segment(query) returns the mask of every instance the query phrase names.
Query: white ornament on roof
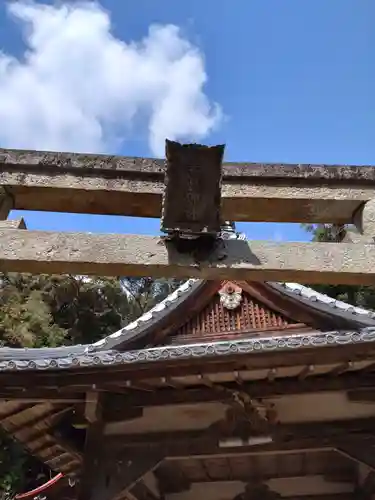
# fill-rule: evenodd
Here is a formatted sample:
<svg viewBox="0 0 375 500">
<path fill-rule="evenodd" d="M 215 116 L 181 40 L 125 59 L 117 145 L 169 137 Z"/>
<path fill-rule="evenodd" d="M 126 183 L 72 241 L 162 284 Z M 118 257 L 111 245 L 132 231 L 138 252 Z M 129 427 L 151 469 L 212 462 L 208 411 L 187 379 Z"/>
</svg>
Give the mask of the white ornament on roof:
<svg viewBox="0 0 375 500">
<path fill-rule="evenodd" d="M 236 309 L 240 304 L 242 300 L 242 289 L 238 286 L 231 283 L 228 283 L 222 287 L 219 291 L 220 299 L 221 304 L 226 308 L 230 310 Z"/>
</svg>

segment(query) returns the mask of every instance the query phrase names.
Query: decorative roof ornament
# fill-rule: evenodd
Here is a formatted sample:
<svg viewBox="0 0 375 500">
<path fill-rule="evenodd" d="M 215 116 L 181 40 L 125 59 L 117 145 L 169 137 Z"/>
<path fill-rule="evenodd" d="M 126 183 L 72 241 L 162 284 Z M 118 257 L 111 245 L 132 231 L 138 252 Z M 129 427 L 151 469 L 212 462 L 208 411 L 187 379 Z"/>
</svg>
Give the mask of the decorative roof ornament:
<svg viewBox="0 0 375 500">
<path fill-rule="evenodd" d="M 242 300 L 242 290 L 239 286 L 232 283 L 227 283 L 219 290 L 220 300 L 221 304 L 227 309 L 232 310 L 236 309 L 240 304 Z M 221 231 L 220 236 L 223 240 L 232 240 L 237 239 L 242 240 L 246 240 L 246 236 L 242 233 L 236 232 L 235 222 L 229 221 L 224 221 L 221 227 Z"/>
<path fill-rule="evenodd" d="M 219 290 L 220 300 L 221 304 L 227 309 L 232 310 L 236 309 L 240 305 L 242 301 L 242 288 L 232 283 L 227 283 Z"/>
</svg>

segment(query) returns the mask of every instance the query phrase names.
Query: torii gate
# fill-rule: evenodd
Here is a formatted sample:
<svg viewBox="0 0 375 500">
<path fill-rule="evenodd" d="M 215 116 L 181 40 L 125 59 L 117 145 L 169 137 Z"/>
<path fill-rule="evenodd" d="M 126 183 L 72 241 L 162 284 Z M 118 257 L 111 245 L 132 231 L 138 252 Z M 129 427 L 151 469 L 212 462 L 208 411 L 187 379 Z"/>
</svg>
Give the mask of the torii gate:
<svg viewBox="0 0 375 500">
<path fill-rule="evenodd" d="M 166 161 L 151 159 L 0 150 L 0 271 L 110 275 L 219 278 L 259 281 L 297 281 L 315 283 L 373 284 L 375 276 L 375 247 L 372 240 L 375 235 L 375 167 L 301 165 L 222 164 L 224 146 L 183 145 L 166 141 Z M 6 220 L 12 208 L 18 209 L 161 217 L 165 238 L 134 235 L 124 235 L 27 231 L 23 222 Z M 329 222 L 340 226 L 354 222 L 362 236 L 357 236 L 358 242 L 324 243 L 282 243 L 235 240 L 225 240 L 219 231 L 223 219 L 248 221 L 281 222 Z M 92 436 L 100 425 L 101 403 L 99 393 L 87 394 L 85 417 L 89 423 L 86 454 L 88 458 L 96 441 Z M 58 476 L 36 490 L 19 495 L 18 500 L 43 495 L 63 478 Z M 93 479 L 89 463 L 84 469 L 79 496 L 83 500 L 89 497 L 87 485 Z M 142 465 L 148 471 L 157 465 L 161 457 L 149 455 Z M 140 472 L 134 473 L 131 461 L 127 487 Z"/>
<path fill-rule="evenodd" d="M 233 163 L 222 164 L 224 146 L 209 147 L 196 145 L 181 145 L 167 140 L 166 149 L 167 161 L 143 158 L 6 150 L 0 150 L 0 271 L 42 273 L 66 273 L 166 277 L 198 277 L 206 279 L 238 278 L 256 281 L 273 280 L 324 283 L 373 284 L 375 275 L 375 247 L 372 243 L 375 232 L 375 167 Z M 131 235 L 25 231 L 23 223 L 5 220 L 12 208 L 17 209 L 158 217 L 162 214 L 162 227 L 172 238 Z M 221 241 L 219 231 L 221 219 L 242 221 L 330 223 L 341 225 L 354 222 L 364 236 L 358 243 L 283 243 L 252 241 Z M 193 243 L 180 245 L 176 242 L 189 233 L 199 239 Z"/>
</svg>

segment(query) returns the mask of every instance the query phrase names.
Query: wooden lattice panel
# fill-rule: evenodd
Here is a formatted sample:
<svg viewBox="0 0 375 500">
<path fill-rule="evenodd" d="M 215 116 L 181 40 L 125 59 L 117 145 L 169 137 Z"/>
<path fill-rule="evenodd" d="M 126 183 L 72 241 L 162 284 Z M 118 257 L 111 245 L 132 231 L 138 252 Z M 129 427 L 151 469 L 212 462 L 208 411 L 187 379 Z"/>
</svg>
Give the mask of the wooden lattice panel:
<svg viewBox="0 0 375 500">
<path fill-rule="evenodd" d="M 214 338 L 240 335 L 250 332 L 263 332 L 268 330 L 283 329 L 296 322 L 269 308 L 246 293 L 242 291 L 242 299 L 238 307 L 231 309 L 226 308 L 221 302 L 219 293 L 215 295 L 209 304 L 181 327 L 171 336 L 170 341 L 176 343 L 194 341 L 204 338 L 212 339 Z"/>
</svg>

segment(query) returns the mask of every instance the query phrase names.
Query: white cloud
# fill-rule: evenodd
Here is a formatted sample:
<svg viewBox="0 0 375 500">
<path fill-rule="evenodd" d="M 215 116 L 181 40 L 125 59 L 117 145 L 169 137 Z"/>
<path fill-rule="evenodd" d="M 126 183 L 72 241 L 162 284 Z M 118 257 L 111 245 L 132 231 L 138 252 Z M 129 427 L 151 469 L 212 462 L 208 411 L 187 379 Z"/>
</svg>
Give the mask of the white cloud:
<svg viewBox="0 0 375 500">
<path fill-rule="evenodd" d="M 33 2 L 20 1 L 8 4 L 8 11 L 21 25 L 28 51 L 19 59 L 0 52 L 0 146 L 12 148 L 66 150 L 100 152 L 118 147 L 120 141 L 136 137 L 141 125 L 148 131 L 148 142 L 153 153 L 163 157 L 165 138 L 185 140 L 202 140 L 221 121 L 221 111 L 218 105 L 210 103 L 203 88 L 207 78 L 202 52 L 183 37 L 178 27 L 171 25 L 151 26 L 145 39 L 126 43 L 112 35 L 110 15 L 95 3 L 79 3 L 51 6 Z"/>
</svg>

